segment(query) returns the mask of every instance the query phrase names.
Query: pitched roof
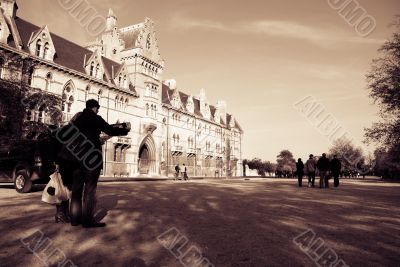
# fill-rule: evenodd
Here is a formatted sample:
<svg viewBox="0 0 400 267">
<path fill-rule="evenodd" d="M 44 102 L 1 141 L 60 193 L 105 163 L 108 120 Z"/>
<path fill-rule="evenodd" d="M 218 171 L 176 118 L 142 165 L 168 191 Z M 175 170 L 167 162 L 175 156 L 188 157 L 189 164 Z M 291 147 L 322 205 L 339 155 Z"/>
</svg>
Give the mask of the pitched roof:
<svg viewBox="0 0 400 267">
<path fill-rule="evenodd" d="M 65 67 L 79 72 L 83 74 L 87 74 L 85 70 L 84 65 L 85 56 L 90 57 L 93 53 L 92 51 L 81 46 L 68 40 L 53 33 L 50 33 L 52 39 L 55 47 L 56 53 L 54 60 L 54 62 L 60 65 Z M 14 19 L 23 44 L 22 50 L 29 53 L 28 43 L 32 35 L 38 32 L 41 28 L 18 17 Z M 110 75 L 112 72 L 112 66 L 119 69 L 121 66 L 121 64 L 104 57 L 102 57 L 106 70 Z M 9 44 L 15 46 L 13 42 Z"/>
</svg>

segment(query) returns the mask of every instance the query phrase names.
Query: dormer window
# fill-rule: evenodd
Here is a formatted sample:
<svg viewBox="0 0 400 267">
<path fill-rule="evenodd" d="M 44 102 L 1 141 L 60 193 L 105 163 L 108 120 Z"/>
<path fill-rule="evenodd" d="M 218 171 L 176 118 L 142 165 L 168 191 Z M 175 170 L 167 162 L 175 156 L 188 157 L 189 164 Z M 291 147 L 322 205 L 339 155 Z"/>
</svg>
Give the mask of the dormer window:
<svg viewBox="0 0 400 267">
<path fill-rule="evenodd" d="M 95 67 L 94 66 L 94 62 L 92 62 L 90 66 L 90 71 L 89 75 L 92 76 L 94 76 L 94 71 Z"/>
<path fill-rule="evenodd" d="M 44 49 L 43 58 L 46 59 L 49 57 L 49 53 L 50 47 L 49 43 L 46 43 L 44 47 Z"/>
<path fill-rule="evenodd" d="M 98 64 L 97 63 L 96 70 L 94 77 L 95 77 L 99 78 L 100 70 L 100 65 Z"/>
<path fill-rule="evenodd" d="M 42 45 L 42 41 L 39 39 L 36 44 L 36 51 L 35 55 L 39 57 L 40 57 L 41 53 Z"/>
</svg>

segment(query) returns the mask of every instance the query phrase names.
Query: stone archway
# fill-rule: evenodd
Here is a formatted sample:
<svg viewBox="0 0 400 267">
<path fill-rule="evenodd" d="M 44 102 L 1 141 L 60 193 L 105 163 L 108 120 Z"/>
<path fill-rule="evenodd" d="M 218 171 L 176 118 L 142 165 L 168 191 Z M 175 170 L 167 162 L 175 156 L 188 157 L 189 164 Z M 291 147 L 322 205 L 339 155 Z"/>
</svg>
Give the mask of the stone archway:
<svg viewBox="0 0 400 267">
<path fill-rule="evenodd" d="M 139 174 L 156 174 L 156 148 L 154 140 L 151 135 L 147 135 L 143 140 L 140 146 L 139 145 L 138 158 L 138 170 Z"/>
</svg>

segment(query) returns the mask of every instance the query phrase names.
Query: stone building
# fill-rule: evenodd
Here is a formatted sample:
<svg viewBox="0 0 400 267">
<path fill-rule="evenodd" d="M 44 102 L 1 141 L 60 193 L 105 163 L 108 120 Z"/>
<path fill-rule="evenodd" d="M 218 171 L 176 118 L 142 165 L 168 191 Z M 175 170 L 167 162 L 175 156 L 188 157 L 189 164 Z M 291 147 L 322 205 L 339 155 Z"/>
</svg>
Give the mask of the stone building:
<svg viewBox="0 0 400 267">
<path fill-rule="evenodd" d="M 227 113 L 227 104 L 223 101 L 218 101 L 214 106 L 208 103 L 204 89 L 196 96 L 189 95 L 177 89 L 176 80 L 163 80 L 164 62 L 160 54 L 153 21 L 147 18 L 144 22 L 123 28 L 119 27 L 117 17 L 110 8 L 107 18 L 106 29 L 98 39 L 86 47 L 81 46 L 65 39 L 51 32 L 47 25 L 37 26 L 17 16 L 18 7 L 15 0 L 0 0 L 1 7 L 0 18 L 0 79 L 7 79 L 13 75 L 29 84 L 32 90 L 38 89 L 60 96 L 62 101 L 63 122 L 69 121 L 74 114 L 82 110 L 87 99 L 97 99 L 101 106 L 99 114 L 110 123 L 127 122 L 132 123 L 132 130 L 127 137 L 115 137 L 109 140 L 103 148 L 105 162 L 102 175 L 115 177 L 160 176 L 173 176 L 175 164 L 187 165 L 189 176 L 242 176 L 242 139 L 243 131 L 233 115 Z M 28 77 L 24 79 L 22 72 L 9 67 L 15 57 L 29 58 L 35 62 L 35 66 L 27 71 Z M 40 121 L 47 123 L 49 119 L 45 107 L 27 107 L 26 119 Z"/>
</svg>

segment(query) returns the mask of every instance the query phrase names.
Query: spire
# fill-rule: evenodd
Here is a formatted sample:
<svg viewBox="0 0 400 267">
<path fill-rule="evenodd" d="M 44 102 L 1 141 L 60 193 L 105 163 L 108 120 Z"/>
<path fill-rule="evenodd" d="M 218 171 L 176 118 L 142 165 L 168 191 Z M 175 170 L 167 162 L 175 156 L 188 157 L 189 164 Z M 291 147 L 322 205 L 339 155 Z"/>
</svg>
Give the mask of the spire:
<svg viewBox="0 0 400 267">
<path fill-rule="evenodd" d="M 107 20 L 107 25 L 106 30 L 108 31 L 112 31 L 117 25 L 117 17 L 111 8 L 110 8 L 108 13 Z"/>
<path fill-rule="evenodd" d="M 108 14 L 107 18 L 108 17 L 109 18 L 113 18 L 117 19 L 117 17 L 112 9 L 110 7 Z"/>
</svg>

